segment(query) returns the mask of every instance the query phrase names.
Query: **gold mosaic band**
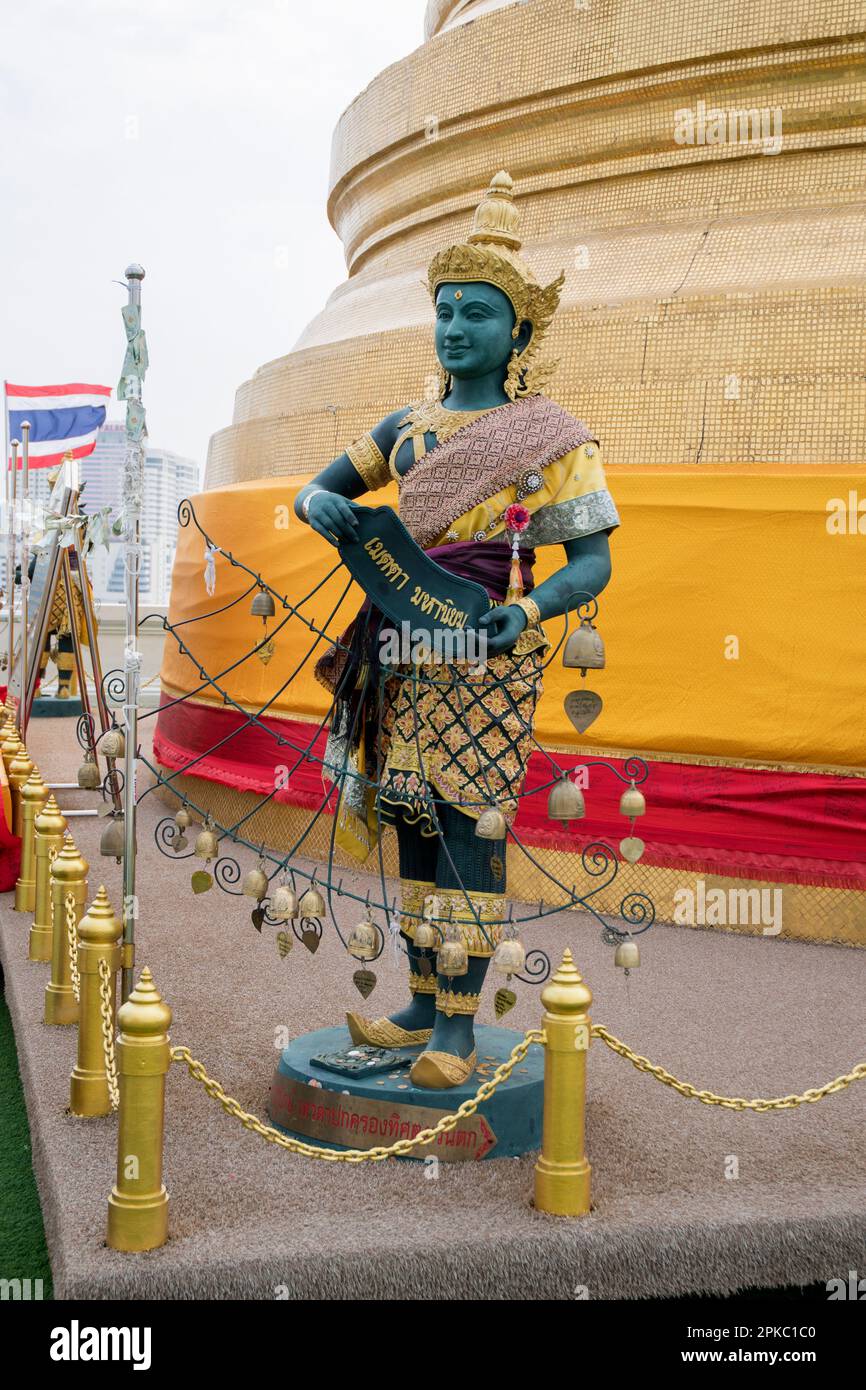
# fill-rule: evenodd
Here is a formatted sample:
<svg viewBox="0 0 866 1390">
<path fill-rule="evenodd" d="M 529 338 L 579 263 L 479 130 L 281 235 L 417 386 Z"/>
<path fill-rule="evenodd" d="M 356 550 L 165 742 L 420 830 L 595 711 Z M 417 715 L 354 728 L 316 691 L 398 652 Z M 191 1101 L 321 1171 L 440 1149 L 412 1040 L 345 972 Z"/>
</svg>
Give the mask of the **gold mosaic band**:
<svg viewBox="0 0 866 1390">
<path fill-rule="evenodd" d="M 502 936 L 505 901 L 504 897 L 471 890 L 455 889 L 437 889 L 435 895 L 434 914 L 433 919 L 444 932 L 452 924 L 458 927 L 465 943 L 468 954 L 472 956 L 488 957 L 493 954 Z"/>
<path fill-rule="evenodd" d="M 436 1010 L 450 1017 L 456 1014 L 465 1015 L 476 1015 L 480 1002 L 480 993 L 462 993 L 449 989 L 448 991 L 436 990 Z"/>
<path fill-rule="evenodd" d="M 404 878 L 401 881 L 401 932 L 411 940 L 414 940 L 415 931 L 421 919 L 426 899 L 435 892 L 435 884 L 431 881 L 422 881 Z"/>
<path fill-rule="evenodd" d="M 412 994 L 432 994 L 436 995 L 438 991 L 438 978 L 435 972 L 431 970 L 430 974 L 425 976 L 410 970 L 409 983 L 409 989 Z"/>
<path fill-rule="evenodd" d="M 541 619 L 541 615 L 539 607 L 531 598 L 525 596 L 514 601 L 512 606 L 519 606 L 524 612 L 527 619 L 527 626 L 530 627 L 540 625 Z"/>
<path fill-rule="evenodd" d="M 346 450 L 347 455 L 369 491 L 374 491 L 386 485 L 391 481 L 387 462 L 372 435 L 367 433 L 350 444 Z"/>
</svg>

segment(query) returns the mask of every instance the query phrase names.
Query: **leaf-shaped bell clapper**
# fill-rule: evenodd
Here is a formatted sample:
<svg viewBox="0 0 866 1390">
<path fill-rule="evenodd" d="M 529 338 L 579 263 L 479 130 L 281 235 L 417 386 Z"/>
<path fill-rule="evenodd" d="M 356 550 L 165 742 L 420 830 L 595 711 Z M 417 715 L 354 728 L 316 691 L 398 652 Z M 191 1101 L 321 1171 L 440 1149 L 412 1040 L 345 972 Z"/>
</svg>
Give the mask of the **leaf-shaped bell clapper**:
<svg viewBox="0 0 866 1390">
<path fill-rule="evenodd" d="M 288 884 L 283 883 L 277 886 L 272 895 L 269 907 L 269 916 L 276 921 L 285 921 L 297 918 L 299 914 L 299 906 L 297 894 Z"/>
<path fill-rule="evenodd" d="M 114 724 L 103 736 L 99 743 L 99 750 L 104 757 L 116 760 L 125 756 L 125 741 L 123 732 L 118 725 Z"/>
<path fill-rule="evenodd" d="M 184 804 L 176 813 L 174 819 L 176 826 L 182 831 L 186 829 L 190 826 L 192 819 L 188 810 Z"/>
<path fill-rule="evenodd" d="M 638 945 L 631 937 L 617 943 L 614 960 L 616 966 L 624 969 L 626 973 L 640 965 L 640 954 Z"/>
<path fill-rule="evenodd" d="M 84 762 L 79 766 L 77 777 L 79 787 L 86 790 L 94 790 L 99 788 L 101 784 L 101 776 L 98 765 L 92 751 L 88 749 L 85 754 Z"/>
<path fill-rule="evenodd" d="M 242 883 L 242 891 L 244 895 L 249 896 L 259 901 L 263 899 L 268 891 L 269 881 L 260 861 L 257 867 L 247 872 Z"/>
<path fill-rule="evenodd" d="M 456 925 L 449 927 L 445 940 L 439 945 L 437 957 L 437 974 L 449 977 L 462 976 L 468 972 L 468 952 L 461 933 Z"/>
<path fill-rule="evenodd" d="M 124 822 L 122 814 L 112 814 L 103 831 L 100 842 L 100 853 L 104 856 L 120 861 L 124 855 L 125 841 Z"/>
<path fill-rule="evenodd" d="M 204 824 L 195 841 L 194 852 L 197 857 L 210 861 L 216 855 L 218 847 L 218 839 L 213 829 L 213 823 L 208 813 Z"/>
<path fill-rule="evenodd" d="M 373 960 L 379 953 L 381 943 L 380 932 L 368 918 L 356 926 L 351 933 L 348 943 L 348 951 L 355 958 L 361 960 Z"/>
<path fill-rule="evenodd" d="M 251 615 L 255 617 L 260 617 L 265 621 L 269 618 L 273 617 L 275 613 L 275 605 L 273 597 L 269 591 L 265 589 L 260 589 L 253 599 L 251 610 Z"/>
<path fill-rule="evenodd" d="M 603 640 L 588 618 L 584 618 L 577 629 L 567 639 L 563 655 L 563 667 L 568 668 L 579 668 L 584 675 L 587 669 L 602 669 L 605 665 L 605 652 Z"/>
<path fill-rule="evenodd" d="M 475 835 L 480 838 L 491 840 L 501 840 L 507 835 L 507 825 L 502 811 L 498 806 L 492 805 L 483 811 L 476 822 Z"/>
<path fill-rule="evenodd" d="M 623 792 L 620 802 L 619 810 L 621 814 L 631 820 L 643 815 L 646 810 L 646 802 L 644 796 L 637 788 L 633 780 L 630 786 Z"/>
<path fill-rule="evenodd" d="M 493 965 L 495 969 L 509 977 L 520 972 L 524 968 L 526 959 L 526 952 L 513 927 L 506 927 L 506 933 L 497 946 L 493 956 Z"/>
<path fill-rule="evenodd" d="M 581 790 L 566 773 L 551 789 L 548 800 L 547 814 L 549 819 L 566 823 L 583 818 L 585 814 L 585 801 Z"/>
<path fill-rule="evenodd" d="M 313 881 L 301 897 L 299 905 L 299 912 L 301 917 L 320 918 L 324 916 L 326 909 L 324 899 Z"/>
</svg>

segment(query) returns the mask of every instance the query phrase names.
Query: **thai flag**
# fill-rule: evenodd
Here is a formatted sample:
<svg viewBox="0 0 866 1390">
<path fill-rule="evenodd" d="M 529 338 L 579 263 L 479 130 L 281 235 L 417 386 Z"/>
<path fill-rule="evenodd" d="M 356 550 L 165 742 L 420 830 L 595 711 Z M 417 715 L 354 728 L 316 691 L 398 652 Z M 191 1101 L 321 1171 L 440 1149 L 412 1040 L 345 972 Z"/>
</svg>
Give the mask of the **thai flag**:
<svg viewBox="0 0 866 1390">
<path fill-rule="evenodd" d="M 69 452 L 75 458 L 87 457 L 94 450 L 98 432 L 106 417 L 106 402 L 113 389 L 109 386 L 76 383 L 50 386 L 20 386 L 6 382 L 5 386 L 8 427 L 7 440 L 22 439 L 22 422 L 30 421 L 29 467 L 41 468 L 58 465 Z M 19 468 L 22 454 L 19 449 Z"/>
</svg>

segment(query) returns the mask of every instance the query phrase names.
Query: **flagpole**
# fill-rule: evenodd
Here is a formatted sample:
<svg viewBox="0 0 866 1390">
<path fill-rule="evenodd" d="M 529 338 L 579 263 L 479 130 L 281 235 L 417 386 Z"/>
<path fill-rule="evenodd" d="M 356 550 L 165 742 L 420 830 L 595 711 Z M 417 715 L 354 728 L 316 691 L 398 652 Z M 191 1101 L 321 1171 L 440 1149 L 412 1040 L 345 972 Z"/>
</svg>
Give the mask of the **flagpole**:
<svg viewBox="0 0 866 1390">
<path fill-rule="evenodd" d="M 31 422 L 22 421 L 22 438 L 22 517 L 21 550 L 21 693 L 19 709 L 19 726 L 21 739 L 26 745 L 26 736 L 29 719 L 28 688 L 28 637 L 29 571 L 29 445 Z"/>
<path fill-rule="evenodd" d="M 15 551 L 14 518 L 17 488 L 17 461 L 19 442 L 16 438 L 11 443 L 11 454 L 8 493 L 8 528 L 7 532 L 8 582 L 9 597 L 8 602 L 8 647 L 7 670 L 7 699 L 12 699 L 12 681 L 14 661 L 14 608 L 15 586 Z"/>
<path fill-rule="evenodd" d="M 134 937 L 137 912 L 136 885 L 136 793 L 135 782 L 141 655 L 138 649 L 138 611 L 141 552 L 140 520 L 144 470 L 144 429 L 135 427 L 136 410 L 130 411 L 130 402 L 141 406 L 141 367 L 126 372 L 122 384 L 127 405 L 126 426 L 126 448 L 122 491 L 126 612 L 124 721 L 125 725 L 124 784 L 123 939 L 121 994 L 125 1002 L 134 987 Z M 141 283 L 146 273 L 140 265 L 132 264 L 125 271 L 128 289 L 128 309 L 136 311 L 137 327 L 140 331 Z M 129 352 L 123 369 L 129 364 Z"/>
</svg>

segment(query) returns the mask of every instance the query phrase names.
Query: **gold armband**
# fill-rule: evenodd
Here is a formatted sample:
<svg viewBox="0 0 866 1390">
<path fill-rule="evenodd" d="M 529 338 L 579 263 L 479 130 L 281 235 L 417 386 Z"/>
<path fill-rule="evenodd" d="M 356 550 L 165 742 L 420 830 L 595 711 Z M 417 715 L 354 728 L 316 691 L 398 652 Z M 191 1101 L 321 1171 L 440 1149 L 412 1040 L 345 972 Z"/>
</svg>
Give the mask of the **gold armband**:
<svg viewBox="0 0 866 1390">
<path fill-rule="evenodd" d="M 514 601 L 513 606 L 518 606 L 524 611 L 527 621 L 527 627 L 536 626 L 540 625 L 541 619 L 541 614 L 538 605 L 529 597 L 526 596 Z"/>
<path fill-rule="evenodd" d="M 387 463 L 372 434 L 367 433 L 349 445 L 345 452 L 369 491 L 374 491 L 383 487 L 391 481 Z"/>
</svg>

